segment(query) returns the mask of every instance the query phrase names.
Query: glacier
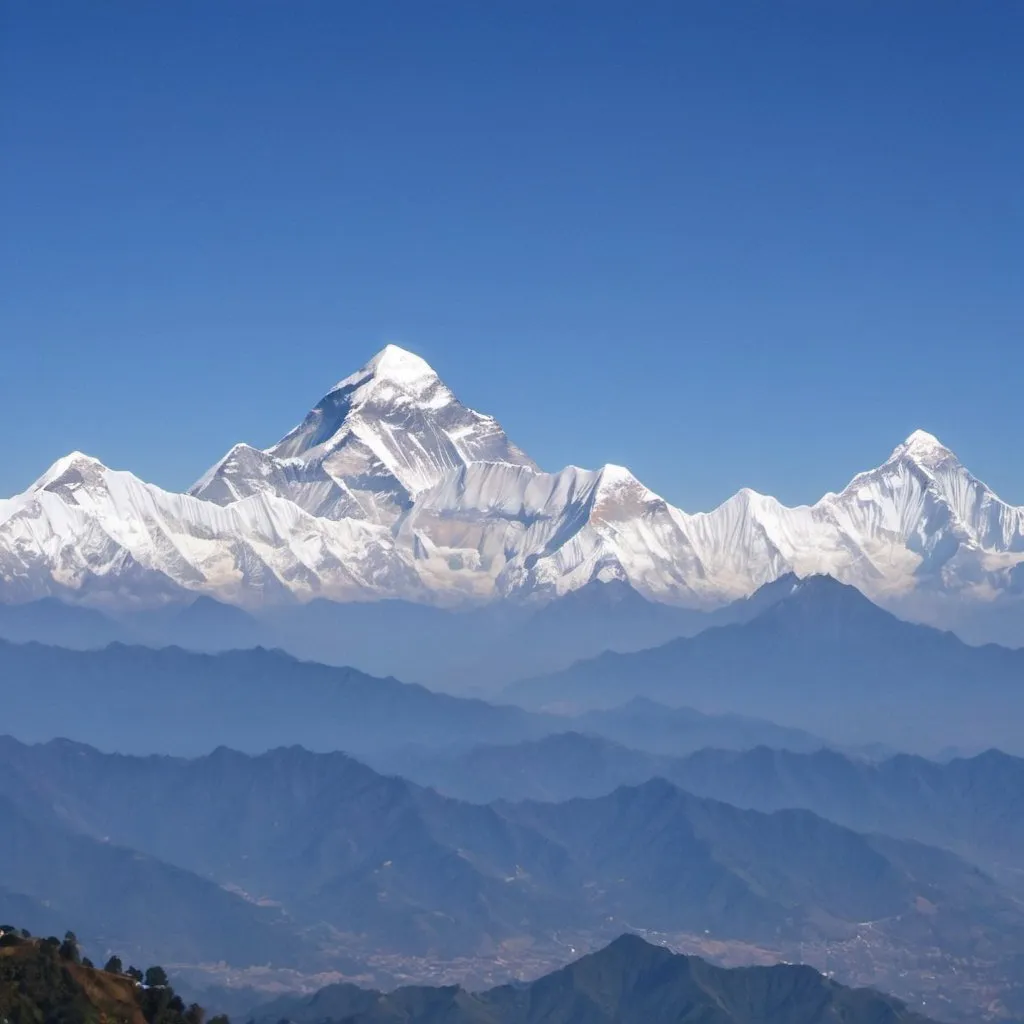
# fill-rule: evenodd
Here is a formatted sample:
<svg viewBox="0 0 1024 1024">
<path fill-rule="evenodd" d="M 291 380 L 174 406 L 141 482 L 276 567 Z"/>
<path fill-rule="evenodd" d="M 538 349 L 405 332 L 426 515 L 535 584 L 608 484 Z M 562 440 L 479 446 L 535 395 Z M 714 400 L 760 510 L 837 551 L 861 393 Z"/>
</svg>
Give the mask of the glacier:
<svg viewBox="0 0 1024 1024">
<path fill-rule="evenodd" d="M 183 495 L 168 492 L 78 452 L 63 457 L 22 494 L 0 501 L 0 599 L 10 602 L 52 596 L 110 606 L 155 605 L 203 594 L 246 607 L 322 598 L 348 602 L 394 598 L 452 606 L 504 599 L 546 600 L 598 581 L 622 580 L 651 600 L 700 609 L 716 608 L 788 573 L 833 575 L 877 601 L 926 619 L 946 615 L 951 603 L 978 606 L 1024 594 L 1024 509 L 1007 505 L 931 434 L 916 430 L 881 464 L 810 506 L 786 507 L 774 498 L 744 488 L 713 511 L 690 514 L 672 506 L 620 466 L 545 472 L 508 438 L 496 419 L 465 407 L 421 357 L 390 344 L 361 369 L 332 387 L 299 424 L 266 451 L 238 443 Z"/>
</svg>

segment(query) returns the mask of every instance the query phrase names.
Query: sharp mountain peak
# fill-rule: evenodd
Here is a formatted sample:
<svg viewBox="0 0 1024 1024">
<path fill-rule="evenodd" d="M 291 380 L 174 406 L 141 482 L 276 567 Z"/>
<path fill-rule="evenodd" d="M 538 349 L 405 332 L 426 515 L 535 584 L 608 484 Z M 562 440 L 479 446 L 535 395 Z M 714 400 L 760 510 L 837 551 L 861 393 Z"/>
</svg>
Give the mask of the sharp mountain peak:
<svg viewBox="0 0 1024 1024">
<path fill-rule="evenodd" d="M 420 356 L 395 344 L 388 344 L 382 349 L 358 371 L 345 377 L 334 386 L 329 393 L 361 386 L 370 380 L 391 382 L 398 385 L 417 386 L 441 381 L 439 376 L 431 365 Z"/>
</svg>

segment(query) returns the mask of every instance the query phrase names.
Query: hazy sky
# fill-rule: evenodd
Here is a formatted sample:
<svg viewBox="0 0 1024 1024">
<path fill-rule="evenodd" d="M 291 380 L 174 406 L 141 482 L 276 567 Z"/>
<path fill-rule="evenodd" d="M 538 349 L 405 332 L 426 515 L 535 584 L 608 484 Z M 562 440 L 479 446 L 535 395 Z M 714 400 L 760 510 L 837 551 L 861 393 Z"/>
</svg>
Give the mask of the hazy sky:
<svg viewBox="0 0 1024 1024">
<path fill-rule="evenodd" d="M 811 500 L 879 461 L 916 426 L 935 432 L 1008 499 L 1024 504 L 1024 8 L 1018 2 L 656 2 L 256 0 L 74 3 L 34 0 L 0 5 L 0 494 L 18 491 L 73 447 L 172 489 L 186 486 L 236 441 L 274 443 L 333 384 L 391 340 L 423 354 L 468 404 L 494 415 L 545 468 L 623 462 L 653 489 L 689 510 L 711 507 L 744 484 L 791 501 Z"/>
</svg>

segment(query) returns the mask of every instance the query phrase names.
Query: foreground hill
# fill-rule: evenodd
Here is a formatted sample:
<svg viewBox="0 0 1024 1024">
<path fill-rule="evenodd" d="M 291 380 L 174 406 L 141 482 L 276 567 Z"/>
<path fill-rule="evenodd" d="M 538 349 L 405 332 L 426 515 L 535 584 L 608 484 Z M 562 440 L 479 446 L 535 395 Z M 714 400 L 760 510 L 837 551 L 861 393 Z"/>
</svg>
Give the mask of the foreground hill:
<svg viewBox="0 0 1024 1024">
<path fill-rule="evenodd" d="M 146 907 L 148 928 L 182 948 L 216 939 L 223 959 L 237 966 L 268 964 L 320 969 L 361 960 L 384 978 L 437 976 L 437 964 L 461 960 L 465 977 L 490 977 L 500 964 L 507 978 L 519 950 L 541 967 L 562 961 L 569 945 L 589 949 L 626 927 L 652 929 L 746 957 L 756 948 L 782 959 L 809 958 L 849 982 L 887 987 L 901 996 L 923 998 L 954 985 L 960 1013 L 977 1008 L 982 986 L 1012 1002 L 1017 958 L 1024 954 L 1024 911 L 1006 890 L 955 855 L 931 847 L 852 831 L 802 809 L 765 814 L 694 796 L 658 779 L 595 799 L 479 806 L 460 802 L 376 772 L 342 754 L 313 754 L 295 747 L 252 757 L 222 749 L 197 760 L 114 756 L 65 742 L 30 748 L 6 740 L 0 750 L 0 837 L 12 820 L 46 821 L 49 831 L 26 843 L 0 844 L 0 872 L 13 893 L 82 912 L 83 925 L 119 944 L 128 907 Z M 61 854 L 59 873 L 44 866 L 73 842 L 87 842 L 94 856 L 131 849 L 183 873 L 162 891 L 170 903 L 179 892 L 183 910 L 168 909 L 166 928 L 150 894 L 154 883 L 116 859 L 104 871 Z M 204 911 L 225 918 L 221 929 L 179 915 L 203 905 L 203 884 L 212 889 Z M 191 963 L 212 958 L 198 945 Z"/>
<path fill-rule="evenodd" d="M 76 937 L 68 931 L 63 942 L 55 937 L 41 939 L 7 925 L 0 925 L 0 1019 L 7 1024 L 145 1024 L 202 1024 L 205 1012 L 196 1004 L 186 1006 L 170 985 L 162 967 L 151 967 L 145 973 L 122 963 L 119 957 L 110 957 L 104 969 L 97 969 L 89 960 L 81 958 Z M 213 1019 L 210 1024 L 228 1024 L 225 1017 Z"/>
<path fill-rule="evenodd" d="M 507 985 L 474 995 L 459 988 L 403 988 L 386 995 L 348 985 L 335 985 L 303 999 L 282 999 L 254 1011 L 254 1024 L 276 1024 L 283 1019 L 298 1024 L 389 1024 L 399 1021 L 415 1024 L 589 1024 L 841 1024 L 927 1024 L 927 1020 L 898 1001 L 873 991 L 851 989 L 834 983 L 809 967 L 788 965 L 730 969 L 714 967 L 699 958 L 675 955 L 634 935 L 623 935 L 610 945 L 528 985 Z"/>
<path fill-rule="evenodd" d="M 688 705 L 703 711 L 749 714 L 803 728 L 850 746 L 880 741 L 894 748 L 929 754 L 945 747 L 984 749 L 993 745 L 1014 753 L 1024 752 L 1024 651 L 991 646 L 971 647 L 950 634 L 899 620 L 870 602 L 855 589 L 819 575 L 793 584 L 790 594 L 748 622 L 716 628 L 645 651 L 629 654 L 606 654 L 562 672 L 515 684 L 505 691 L 507 698 L 530 708 L 569 704 L 580 708 L 613 706 L 640 695 L 672 705 Z"/>
</svg>

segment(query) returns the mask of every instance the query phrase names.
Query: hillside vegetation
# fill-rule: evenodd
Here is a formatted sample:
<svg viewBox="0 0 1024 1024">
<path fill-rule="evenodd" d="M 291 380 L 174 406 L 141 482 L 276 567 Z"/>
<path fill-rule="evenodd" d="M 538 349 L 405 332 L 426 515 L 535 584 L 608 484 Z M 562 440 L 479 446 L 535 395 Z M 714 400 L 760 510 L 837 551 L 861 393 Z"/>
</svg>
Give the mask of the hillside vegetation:
<svg viewBox="0 0 1024 1024">
<path fill-rule="evenodd" d="M 169 984 L 161 967 L 151 967 L 144 973 L 133 967 L 123 968 L 118 957 L 111 957 L 102 970 L 80 956 L 76 937 L 69 931 L 63 941 L 53 937 L 39 939 L 10 926 L 0 926 L 0 1020 L 7 1024 L 204 1024 L 204 1011 L 196 1004 L 187 1007 Z M 226 1018 L 214 1018 L 208 1024 L 227 1024 Z"/>
</svg>

